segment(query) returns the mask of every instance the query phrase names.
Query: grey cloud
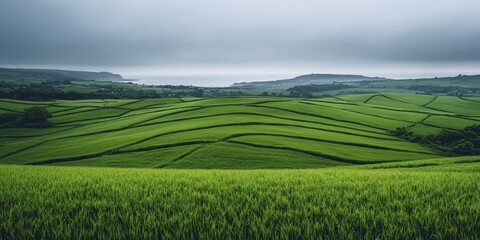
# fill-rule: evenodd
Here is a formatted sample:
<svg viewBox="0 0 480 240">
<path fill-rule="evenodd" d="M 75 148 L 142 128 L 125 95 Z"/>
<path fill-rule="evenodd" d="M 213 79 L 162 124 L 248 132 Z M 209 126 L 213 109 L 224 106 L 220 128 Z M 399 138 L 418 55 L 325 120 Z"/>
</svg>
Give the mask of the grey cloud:
<svg viewBox="0 0 480 240">
<path fill-rule="evenodd" d="M 351 61 L 366 62 L 384 61 L 393 63 L 414 62 L 432 63 L 437 62 L 480 62 L 480 15 L 476 12 L 480 7 L 480 2 L 473 0 L 382 1 L 378 0 L 354 1 L 341 0 L 317 1 L 274 1 L 270 0 L 220 1 L 203 1 L 189 0 L 167 1 L 88 0 L 82 1 L 43 0 L 5 0 L 0 3 L 0 65 L 35 64 L 59 66 L 66 65 L 91 66 L 127 66 L 217 64 L 232 64 L 289 62 L 314 63 Z"/>
</svg>

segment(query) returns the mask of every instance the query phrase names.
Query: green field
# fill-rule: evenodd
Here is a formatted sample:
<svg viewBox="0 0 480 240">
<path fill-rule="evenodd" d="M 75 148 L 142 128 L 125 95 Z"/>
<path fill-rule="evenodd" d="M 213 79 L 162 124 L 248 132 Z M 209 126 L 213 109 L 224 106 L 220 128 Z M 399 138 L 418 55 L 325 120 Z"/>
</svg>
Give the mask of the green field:
<svg viewBox="0 0 480 240">
<path fill-rule="evenodd" d="M 138 100 L 97 100 L 33 102 L 0 99 L 0 112 L 20 112 L 31 106 L 42 106 L 52 113 L 52 126 L 47 128 L 0 128 L 0 237 L 4 239 L 124 238 L 209 239 L 321 238 L 334 239 L 476 239 L 480 238 L 480 157 L 446 157 L 425 146 L 395 137 L 389 132 L 402 126 L 420 135 L 435 134 L 444 129 L 453 130 L 480 123 L 480 98 L 469 98 L 391 93 L 379 94 L 351 95 L 314 99 L 259 97 L 206 98 L 169 98 Z"/>
<path fill-rule="evenodd" d="M 301 170 L 172 170 L 29 166 L 7 165 L 0 166 L 0 205 L 0 236 L 5 239 L 54 239 L 77 238 L 85 239 L 102 238 L 124 239 L 128 238 L 203 239 L 270 239 L 274 238 L 343 239 L 363 238 L 372 239 L 478 239 L 480 235 L 480 157 L 442 159 L 426 162 L 376 164 L 363 166 Z"/>
<path fill-rule="evenodd" d="M 45 164 L 122 167 L 172 168 L 212 168 L 235 169 L 278 168 L 313 168 L 355 164 L 363 164 L 436 158 L 440 157 L 437 153 L 423 146 L 394 137 L 388 132 L 398 127 L 407 127 L 420 134 L 436 133 L 442 129 L 460 129 L 480 122 L 480 102 L 455 97 L 396 94 L 347 95 L 334 98 L 307 99 L 256 97 L 193 99 L 106 100 L 35 102 L 0 100 L 0 106 L 5 111 L 20 111 L 33 105 L 47 108 L 54 115 L 50 120 L 54 125 L 49 128 L 5 128 L 0 135 L 0 163 L 11 164 Z"/>
</svg>

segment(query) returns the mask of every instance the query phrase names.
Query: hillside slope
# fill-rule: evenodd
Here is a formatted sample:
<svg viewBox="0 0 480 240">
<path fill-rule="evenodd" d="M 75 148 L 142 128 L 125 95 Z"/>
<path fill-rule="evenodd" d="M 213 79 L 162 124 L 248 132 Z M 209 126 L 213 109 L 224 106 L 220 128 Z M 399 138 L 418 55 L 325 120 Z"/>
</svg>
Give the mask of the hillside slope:
<svg viewBox="0 0 480 240">
<path fill-rule="evenodd" d="M 304 75 L 289 79 L 270 81 L 264 81 L 248 82 L 236 83 L 231 86 L 238 88 L 243 88 L 266 89 L 264 90 L 273 89 L 287 89 L 296 86 L 314 84 L 330 84 L 334 82 L 345 82 L 368 81 L 372 81 L 385 80 L 385 78 L 372 77 L 368 77 L 359 75 L 352 75 L 330 74 L 310 74 L 308 75 Z"/>
<path fill-rule="evenodd" d="M 71 79 L 82 80 L 111 81 L 120 81 L 124 80 L 122 76 L 118 74 L 114 74 L 109 72 L 101 72 L 79 71 L 66 70 L 48 69 L 31 69 L 9 68 L 0 68 L 0 80 L 34 80 L 43 81 L 48 80 L 62 80 L 66 79 L 73 80 Z"/>
<path fill-rule="evenodd" d="M 100 100 L 40 102 L 0 100 L 0 112 L 21 111 L 28 106 L 43 106 L 53 113 L 51 120 L 54 124 L 52 128 L 39 129 L 3 128 L 0 134 L 0 164 L 40 164 L 129 167 L 168 168 L 219 168 L 242 169 L 269 168 L 314 168 L 356 164 L 366 164 L 436 158 L 441 157 L 430 149 L 389 135 L 389 130 L 404 126 L 420 134 L 435 133 L 443 129 L 457 129 L 480 123 L 480 98 L 439 97 L 422 95 L 390 94 L 348 95 L 341 98 L 303 99 L 260 97 L 197 99 Z"/>
</svg>

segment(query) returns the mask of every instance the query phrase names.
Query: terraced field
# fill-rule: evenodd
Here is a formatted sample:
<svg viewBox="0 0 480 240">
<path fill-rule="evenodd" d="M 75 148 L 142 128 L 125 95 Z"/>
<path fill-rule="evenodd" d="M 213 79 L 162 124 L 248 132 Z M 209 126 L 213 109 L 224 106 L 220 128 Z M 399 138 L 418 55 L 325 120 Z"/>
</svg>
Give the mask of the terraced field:
<svg viewBox="0 0 480 240">
<path fill-rule="evenodd" d="M 420 134 L 436 133 L 442 129 L 459 129 L 472 124 L 480 124 L 480 98 L 474 98 L 397 94 L 376 94 L 372 95 L 347 95 L 334 98 L 306 99 L 255 97 L 193 99 L 101 100 L 34 102 L 0 100 L 0 112 L 20 112 L 25 108 L 36 105 L 44 107 L 52 113 L 53 127 L 41 129 L 35 128 L 2 128 L 0 135 L 0 164 L 39 164 L 126 167 L 168 168 L 216 168 L 239 169 L 276 168 L 314 168 L 356 164 L 365 164 L 439 158 L 438 154 L 422 146 L 389 135 L 389 130 L 404 126 Z"/>
</svg>

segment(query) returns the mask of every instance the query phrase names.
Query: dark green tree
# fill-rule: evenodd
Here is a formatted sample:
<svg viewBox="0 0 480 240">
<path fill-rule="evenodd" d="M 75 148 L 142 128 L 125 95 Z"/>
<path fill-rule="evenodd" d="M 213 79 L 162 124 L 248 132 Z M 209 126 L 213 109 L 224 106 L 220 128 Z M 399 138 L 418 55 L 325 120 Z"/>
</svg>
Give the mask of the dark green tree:
<svg viewBox="0 0 480 240">
<path fill-rule="evenodd" d="M 50 125 L 49 121 L 48 123 L 48 118 L 52 116 L 51 115 L 45 108 L 39 107 L 31 107 L 25 109 L 21 120 L 23 124 L 27 126 L 38 127 L 46 127 Z"/>
</svg>

